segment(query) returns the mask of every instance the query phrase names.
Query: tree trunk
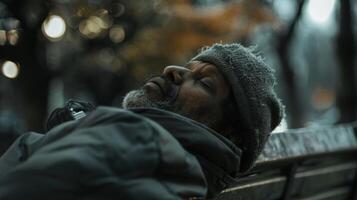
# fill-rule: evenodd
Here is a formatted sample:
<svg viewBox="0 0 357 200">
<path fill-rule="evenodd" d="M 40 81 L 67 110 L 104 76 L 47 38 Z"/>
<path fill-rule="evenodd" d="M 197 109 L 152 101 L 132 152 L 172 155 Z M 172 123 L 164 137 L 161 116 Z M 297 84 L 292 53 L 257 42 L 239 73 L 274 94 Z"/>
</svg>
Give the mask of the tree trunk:
<svg viewBox="0 0 357 200">
<path fill-rule="evenodd" d="M 339 122 L 341 123 L 350 122 L 356 120 L 357 114 L 357 97 L 356 84 L 355 55 L 356 53 L 355 40 L 353 32 L 353 14 L 351 8 L 351 0 L 340 0 L 340 7 L 339 32 L 337 38 L 337 51 L 339 66 L 340 73 L 340 77 L 337 94 L 337 105 L 340 111 L 341 116 Z"/>
<path fill-rule="evenodd" d="M 288 123 L 290 128 L 298 128 L 303 126 L 305 116 L 301 98 L 300 91 L 296 74 L 294 69 L 289 59 L 289 49 L 296 27 L 297 23 L 301 17 L 305 1 L 306 0 L 300 0 L 297 11 L 291 23 L 286 32 L 284 32 L 279 36 L 279 40 L 277 50 L 279 56 L 280 62 L 282 69 L 282 74 L 284 79 L 287 86 L 287 97 L 288 99 L 286 108 L 289 115 L 289 119 Z"/>
<path fill-rule="evenodd" d="M 26 25 L 26 17 L 24 13 L 24 5 L 29 2 L 23 1 L 10 1 L 6 5 L 12 16 L 21 21 L 20 39 L 17 46 L 4 46 L 0 48 L 0 55 L 2 59 L 10 59 L 20 64 L 20 73 L 14 83 L 18 84 L 16 88 L 20 88 L 22 105 L 18 105 L 18 110 L 26 119 L 26 129 L 34 131 L 44 131 L 44 122 L 47 115 L 47 107 L 48 89 L 50 77 L 44 61 L 40 63 L 40 59 L 45 59 L 45 55 L 39 55 L 39 41 L 39 33 L 43 19 L 47 16 L 47 11 L 43 12 L 43 16 L 41 16 L 36 24 L 32 26 Z"/>
</svg>

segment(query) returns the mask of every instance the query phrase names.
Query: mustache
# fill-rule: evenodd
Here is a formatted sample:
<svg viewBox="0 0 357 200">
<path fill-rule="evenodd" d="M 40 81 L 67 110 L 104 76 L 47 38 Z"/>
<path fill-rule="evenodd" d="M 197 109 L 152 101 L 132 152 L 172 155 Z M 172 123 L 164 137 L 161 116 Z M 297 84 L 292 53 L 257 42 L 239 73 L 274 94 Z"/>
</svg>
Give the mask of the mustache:
<svg viewBox="0 0 357 200">
<path fill-rule="evenodd" d="M 162 79 L 164 84 L 159 86 L 163 87 L 162 88 L 167 99 L 167 102 L 170 103 L 174 102 L 176 99 L 178 95 L 179 91 L 179 86 L 175 84 L 174 83 L 171 79 L 164 75 L 160 74 L 152 74 L 154 75 L 150 75 L 148 78 L 144 79 L 143 85 L 148 82 L 155 78 Z"/>
<path fill-rule="evenodd" d="M 165 80 L 165 83 L 167 81 L 171 81 L 168 79 L 169 78 L 165 76 L 160 74 L 152 74 L 150 75 L 148 76 L 150 77 L 145 78 L 143 82 L 142 81 L 142 85 L 146 84 L 147 82 L 154 78 L 159 77 Z"/>
</svg>

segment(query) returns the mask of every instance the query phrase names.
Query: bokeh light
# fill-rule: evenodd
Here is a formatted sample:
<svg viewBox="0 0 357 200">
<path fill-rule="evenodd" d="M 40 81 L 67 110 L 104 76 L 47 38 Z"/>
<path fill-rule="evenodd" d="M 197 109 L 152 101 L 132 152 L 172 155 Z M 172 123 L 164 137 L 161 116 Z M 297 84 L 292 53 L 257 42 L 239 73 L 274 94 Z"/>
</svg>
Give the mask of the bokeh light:
<svg viewBox="0 0 357 200">
<path fill-rule="evenodd" d="M 5 30 L 0 30 L 0 45 L 5 45 L 7 41 L 6 32 Z"/>
<path fill-rule="evenodd" d="M 313 22 L 319 24 L 325 24 L 329 19 L 332 13 L 333 9 L 335 5 L 335 0 L 310 0 L 308 3 L 307 8 L 307 12 L 309 17 L 312 21 Z"/>
<path fill-rule="evenodd" d="M 125 32 L 122 26 L 116 25 L 111 28 L 109 32 L 109 36 L 112 42 L 117 43 L 118 43 L 122 42 L 125 38 Z"/>
<path fill-rule="evenodd" d="M 61 16 L 55 15 L 51 15 L 43 22 L 42 26 L 42 30 L 44 34 L 48 39 L 52 41 L 56 41 L 61 39 L 65 33 L 66 29 L 66 24 L 64 20 Z"/>
<path fill-rule="evenodd" d="M 125 10 L 125 6 L 123 4 L 119 3 L 115 3 L 110 7 L 111 13 L 112 13 L 114 17 L 118 17 L 124 14 Z"/>
<path fill-rule="evenodd" d="M 106 33 L 107 29 L 109 29 L 112 25 L 112 19 L 109 15 L 109 11 L 105 9 L 101 9 L 95 12 L 95 14 L 90 16 L 87 18 L 82 20 L 79 25 L 79 30 L 81 34 L 87 38 L 92 39 L 102 36 Z"/>
<path fill-rule="evenodd" d="M 8 78 L 12 79 L 17 77 L 19 73 L 19 66 L 15 63 L 11 61 L 5 61 L 2 66 L 2 69 L 1 70 L 4 76 Z"/>
<path fill-rule="evenodd" d="M 8 42 L 12 45 L 16 45 L 18 41 L 19 37 L 19 32 L 16 30 L 11 30 L 7 32 L 7 34 Z"/>
<path fill-rule="evenodd" d="M 104 9 L 101 9 L 97 11 L 97 16 L 98 16 L 96 20 L 97 20 L 97 22 L 102 29 L 108 29 L 112 24 L 112 19 L 109 15 L 109 14 L 108 10 Z"/>
<path fill-rule="evenodd" d="M 92 39 L 97 37 L 101 34 L 102 30 L 102 29 L 99 22 L 98 24 L 98 17 L 91 17 L 87 20 L 84 20 L 80 22 L 79 26 L 79 30 L 81 34 L 88 38 Z"/>
</svg>

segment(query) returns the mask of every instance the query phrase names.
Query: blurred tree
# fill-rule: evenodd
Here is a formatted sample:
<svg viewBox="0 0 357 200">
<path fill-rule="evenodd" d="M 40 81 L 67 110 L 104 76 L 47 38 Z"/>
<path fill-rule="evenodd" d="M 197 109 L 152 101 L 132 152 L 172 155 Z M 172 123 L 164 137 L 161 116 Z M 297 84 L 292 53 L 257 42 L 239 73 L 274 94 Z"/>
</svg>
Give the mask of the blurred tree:
<svg viewBox="0 0 357 200">
<path fill-rule="evenodd" d="M 353 25 L 355 25 L 353 17 L 353 7 L 350 0 L 340 0 L 340 6 L 339 29 L 337 40 L 337 54 L 339 59 L 340 67 L 339 65 L 340 75 L 338 91 L 337 104 L 340 110 L 341 114 L 340 122 L 349 122 L 353 121 L 357 119 L 357 96 L 356 67 L 355 63 L 356 59 L 356 50 L 354 34 L 353 29 Z"/>
<path fill-rule="evenodd" d="M 39 49 L 40 47 L 38 41 L 39 33 L 41 30 L 42 23 L 49 11 L 49 9 L 44 1 L 34 0 L 36 1 L 16 0 L 11 0 L 9 1 L 5 1 L 9 15 L 8 17 L 12 17 L 20 21 L 20 40 L 16 46 L 12 45 L 5 45 L 0 47 L 0 53 L 1 59 L 9 59 L 19 62 L 21 67 L 21 71 L 16 82 L 14 82 L 21 91 L 23 100 L 22 112 L 26 118 L 26 122 L 27 127 L 33 130 L 42 130 L 42 125 L 47 113 L 48 84 L 50 79 L 50 75 L 44 63 L 39 60 L 38 58 L 44 57 L 44 52 Z"/>
<path fill-rule="evenodd" d="M 93 103 L 109 105 L 118 102 L 118 96 L 122 95 L 128 90 L 134 87 L 151 73 L 160 73 L 162 68 L 168 64 L 183 64 L 201 47 L 217 42 L 245 41 L 251 32 L 258 26 L 262 24 L 276 24 L 277 20 L 269 7 L 261 5 L 260 1 L 256 0 L 231 1 L 227 0 L 216 0 L 204 1 L 182 0 L 178 1 L 142 0 L 129 1 L 121 0 L 80 0 L 72 1 L 52 0 L 48 1 L 34 0 L 3 0 L 11 14 L 21 23 L 20 40 L 16 46 L 8 45 L 0 46 L 0 58 L 17 60 L 21 65 L 21 72 L 18 78 L 13 81 L 21 90 L 25 115 L 27 123 L 27 129 L 40 131 L 47 113 L 48 105 L 53 105 L 51 101 L 64 102 L 57 99 L 64 98 L 89 98 Z M 63 18 L 66 28 L 64 35 L 56 40 L 44 36 L 43 24 L 53 15 L 57 15 Z M 57 91 L 63 95 L 51 95 Z"/>
<path fill-rule="evenodd" d="M 137 71 L 137 79 L 142 79 L 144 74 L 147 74 L 148 70 L 153 70 L 155 73 L 165 65 L 174 63 L 179 64 L 183 64 L 200 48 L 218 42 L 229 42 L 244 41 L 257 26 L 263 24 L 268 24 L 275 25 L 277 21 L 272 11 L 255 0 L 248 0 L 236 2 L 232 1 L 214 4 L 210 6 L 200 6 L 188 0 L 181 0 L 179 1 L 167 1 L 161 4 L 157 8 L 157 16 L 153 25 L 147 26 L 138 31 L 133 39 L 125 45 L 121 50 L 122 55 L 128 60 L 132 61 L 133 68 Z"/>
<path fill-rule="evenodd" d="M 299 0 L 299 1 L 296 13 L 290 24 L 286 30 L 280 32 L 278 38 L 279 38 L 277 46 L 277 51 L 279 56 L 280 62 L 282 69 L 283 77 L 287 86 L 287 97 L 288 99 L 286 107 L 288 114 L 289 112 L 288 123 L 290 128 L 298 128 L 303 126 L 305 121 L 305 114 L 301 99 L 301 92 L 297 78 L 296 71 L 289 58 L 290 49 L 291 41 L 292 41 L 297 24 L 301 17 L 304 9 L 303 10 L 306 0 Z"/>
</svg>

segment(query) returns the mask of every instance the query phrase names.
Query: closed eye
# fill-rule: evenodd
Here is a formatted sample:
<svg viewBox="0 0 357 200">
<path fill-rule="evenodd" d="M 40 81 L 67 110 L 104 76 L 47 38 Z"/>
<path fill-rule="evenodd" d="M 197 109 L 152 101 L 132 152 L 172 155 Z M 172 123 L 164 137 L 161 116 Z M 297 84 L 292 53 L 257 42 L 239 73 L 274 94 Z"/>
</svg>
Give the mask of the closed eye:
<svg viewBox="0 0 357 200">
<path fill-rule="evenodd" d="M 205 77 L 201 78 L 198 80 L 202 86 L 211 91 L 212 91 L 212 83 L 209 77 Z"/>
</svg>

